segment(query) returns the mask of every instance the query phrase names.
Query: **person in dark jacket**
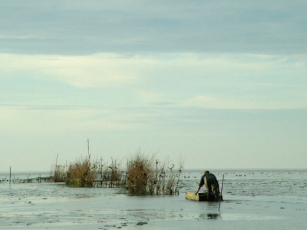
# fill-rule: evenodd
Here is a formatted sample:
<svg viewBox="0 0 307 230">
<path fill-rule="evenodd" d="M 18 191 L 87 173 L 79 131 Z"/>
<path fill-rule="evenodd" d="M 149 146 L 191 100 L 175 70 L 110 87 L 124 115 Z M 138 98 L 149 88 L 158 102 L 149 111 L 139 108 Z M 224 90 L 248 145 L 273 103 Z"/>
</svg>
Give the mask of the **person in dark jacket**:
<svg viewBox="0 0 307 230">
<path fill-rule="evenodd" d="M 198 193 L 202 186 L 205 184 L 206 187 L 208 191 L 208 197 L 210 197 L 214 196 L 215 200 L 218 200 L 219 198 L 219 184 L 214 174 L 213 174 L 206 170 L 201 178 L 197 191 L 196 190 L 195 195 L 196 197 Z"/>
</svg>

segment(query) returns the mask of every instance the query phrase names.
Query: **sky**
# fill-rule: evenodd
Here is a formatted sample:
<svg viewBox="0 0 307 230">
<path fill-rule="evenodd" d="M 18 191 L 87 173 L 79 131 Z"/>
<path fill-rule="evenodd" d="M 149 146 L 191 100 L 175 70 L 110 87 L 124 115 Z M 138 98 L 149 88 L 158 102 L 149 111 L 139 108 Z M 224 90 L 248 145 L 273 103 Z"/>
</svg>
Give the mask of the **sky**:
<svg viewBox="0 0 307 230">
<path fill-rule="evenodd" d="M 55 164 L 57 156 L 59 164 L 68 164 L 87 154 L 87 142 L 89 138 L 91 159 L 102 159 L 106 162 L 116 159 L 124 162 L 139 151 L 149 155 L 154 154 L 159 161 L 167 158 L 177 166 L 183 161 L 185 169 L 306 169 L 307 155 L 307 5 L 307 1 L 263 0 L 252 1 L 234 0 L 157 1 L 141 0 L 128 1 L 124 0 L 101 1 L 85 0 L 58 1 L 22 0 L 8 1 L 0 0 L 0 171 L 8 171 L 11 165 L 13 171 L 49 171 Z"/>
</svg>

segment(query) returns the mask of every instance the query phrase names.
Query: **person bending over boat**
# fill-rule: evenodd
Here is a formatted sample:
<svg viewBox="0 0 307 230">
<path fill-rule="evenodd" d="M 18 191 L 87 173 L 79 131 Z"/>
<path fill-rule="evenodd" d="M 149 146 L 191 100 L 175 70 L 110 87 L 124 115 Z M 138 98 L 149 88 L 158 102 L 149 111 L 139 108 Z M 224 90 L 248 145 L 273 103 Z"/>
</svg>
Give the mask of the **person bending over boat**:
<svg viewBox="0 0 307 230">
<path fill-rule="evenodd" d="M 205 184 L 206 187 L 208 191 L 208 198 L 211 198 L 212 200 L 213 196 L 215 200 L 218 200 L 219 198 L 219 185 L 217 180 L 214 174 L 211 173 L 207 170 L 206 170 L 201 178 L 197 191 L 196 190 L 195 195 L 196 197 L 198 193 L 202 186 Z"/>
</svg>

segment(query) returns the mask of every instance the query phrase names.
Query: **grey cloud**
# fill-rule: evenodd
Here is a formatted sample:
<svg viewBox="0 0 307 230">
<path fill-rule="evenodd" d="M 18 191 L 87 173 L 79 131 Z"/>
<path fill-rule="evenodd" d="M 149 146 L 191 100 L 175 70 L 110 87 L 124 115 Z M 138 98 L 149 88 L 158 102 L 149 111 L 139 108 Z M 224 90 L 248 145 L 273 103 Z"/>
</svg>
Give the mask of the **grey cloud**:
<svg viewBox="0 0 307 230">
<path fill-rule="evenodd" d="M 0 24 L 0 52 L 16 53 L 81 55 L 102 52 L 130 52 L 134 53 L 151 52 L 226 52 L 249 53 L 290 54 L 306 53 L 307 47 L 305 40 L 307 33 L 306 3 L 302 1 L 273 1 L 269 4 L 265 1 L 192 1 L 148 1 L 117 1 L 53 1 L 49 3 L 30 0 L 26 1 L 2 2 L 0 10 L 1 19 Z M 24 37 L 22 40 L 17 37 Z"/>
</svg>

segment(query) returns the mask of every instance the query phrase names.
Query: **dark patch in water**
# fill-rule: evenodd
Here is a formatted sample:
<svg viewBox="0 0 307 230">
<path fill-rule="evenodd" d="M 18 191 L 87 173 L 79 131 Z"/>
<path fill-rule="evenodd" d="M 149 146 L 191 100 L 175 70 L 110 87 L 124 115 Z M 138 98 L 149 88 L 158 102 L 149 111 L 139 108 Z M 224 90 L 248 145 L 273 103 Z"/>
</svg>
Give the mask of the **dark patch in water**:
<svg viewBox="0 0 307 230">
<path fill-rule="evenodd" d="M 137 225 L 141 225 L 148 224 L 147 222 L 138 222 Z"/>
<path fill-rule="evenodd" d="M 210 214 L 201 214 L 199 215 L 199 219 L 212 220 L 216 219 L 220 219 L 220 214 L 212 214 L 208 213 Z"/>
</svg>

